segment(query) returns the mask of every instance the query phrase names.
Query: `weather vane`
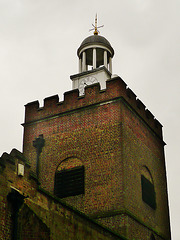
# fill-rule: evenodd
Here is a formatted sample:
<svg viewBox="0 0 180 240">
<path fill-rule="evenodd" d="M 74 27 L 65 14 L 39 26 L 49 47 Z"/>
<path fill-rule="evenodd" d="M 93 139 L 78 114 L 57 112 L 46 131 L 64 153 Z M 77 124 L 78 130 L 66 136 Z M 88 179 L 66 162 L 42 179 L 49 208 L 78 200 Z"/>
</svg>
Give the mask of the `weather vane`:
<svg viewBox="0 0 180 240">
<path fill-rule="evenodd" d="M 105 25 L 99 26 L 97 26 L 97 15 L 96 13 L 95 21 L 95 25 L 93 24 L 92 23 L 93 29 L 88 30 L 90 31 L 94 30 L 94 35 L 99 35 L 97 34 L 101 32 L 98 31 L 98 28 L 100 28 L 104 26 Z"/>
</svg>

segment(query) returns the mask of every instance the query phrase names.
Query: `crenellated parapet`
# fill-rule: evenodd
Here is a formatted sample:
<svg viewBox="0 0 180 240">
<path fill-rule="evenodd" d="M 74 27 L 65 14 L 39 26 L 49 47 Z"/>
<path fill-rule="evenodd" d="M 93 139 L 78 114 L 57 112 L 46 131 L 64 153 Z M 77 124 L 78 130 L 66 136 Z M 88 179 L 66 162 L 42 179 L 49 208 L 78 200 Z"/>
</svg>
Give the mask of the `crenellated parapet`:
<svg viewBox="0 0 180 240">
<path fill-rule="evenodd" d="M 14 166 L 14 169 L 16 169 L 16 165 L 19 163 L 23 164 L 25 166 L 30 167 L 29 163 L 28 162 L 24 156 L 23 153 L 22 153 L 16 149 L 12 149 L 12 150 L 9 154 L 5 152 L 4 152 L 0 158 L 0 165 L 3 169 L 6 168 L 6 165 L 9 164 L 12 166 Z"/>
<path fill-rule="evenodd" d="M 141 100 L 139 100 L 135 94 L 120 77 L 115 77 L 106 81 L 106 89 L 100 91 L 100 84 L 98 83 L 90 85 L 85 88 L 85 95 L 79 97 L 79 90 L 75 89 L 64 93 L 64 100 L 60 103 L 58 95 L 55 95 L 44 99 L 44 106 L 39 108 L 39 102 L 37 101 L 32 102 L 25 105 L 25 123 L 22 125 L 30 124 L 37 121 L 41 121 L 47 118 L 51 117 L 55 117 L 61 114 L 95 104 L 101 103 L 117 99 L 121 99 L 125 101 L 125 103 L 129 105 L 130 108 L 134 110 L 145 123 L 162 139 L 162 126 L 161 124 L 146 107 Z"/>
</svg>

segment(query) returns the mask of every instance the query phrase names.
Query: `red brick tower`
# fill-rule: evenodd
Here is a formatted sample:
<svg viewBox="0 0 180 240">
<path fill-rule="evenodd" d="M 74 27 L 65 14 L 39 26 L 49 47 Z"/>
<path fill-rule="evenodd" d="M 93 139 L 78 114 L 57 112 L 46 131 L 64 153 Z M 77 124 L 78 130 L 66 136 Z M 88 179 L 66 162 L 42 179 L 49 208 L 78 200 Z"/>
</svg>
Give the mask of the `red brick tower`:
<svg viewBox="0 0 180 240">
<path fill-rule="evenodd" d="M 170 239 L 170 230 L 164 149 L 164 144 L 162 136 L 162 126 L 145 106 L 127 86 L 120 77 L 112 75 L 112 59 L 114 51 L 109 42 L 95 31 L 94 35 L 85 39 L 78 50 L 79 64 L 79 74 L 71 76 L 74 90 L 64 93 L 64 101 L 60 103 L 57 95 L 44 99 L 44 106 L 40 109 L 38 101 L 27 103 L 25 111 L 23 153 L 30 163 L 33 174 L 43 189 L 55 195 L 62 200 L 110 229 L 124 236 L 128 239 Z"/>
</svg>

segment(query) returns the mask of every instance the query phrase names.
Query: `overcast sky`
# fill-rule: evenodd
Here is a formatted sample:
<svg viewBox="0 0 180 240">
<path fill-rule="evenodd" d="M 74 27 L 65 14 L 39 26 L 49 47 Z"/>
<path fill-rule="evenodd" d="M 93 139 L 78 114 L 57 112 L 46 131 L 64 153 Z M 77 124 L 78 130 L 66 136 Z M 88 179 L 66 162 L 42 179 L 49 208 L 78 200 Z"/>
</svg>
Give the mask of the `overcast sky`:
<svg viewBox="0 0 180 240">
<path fill-rule="evenodd" d="M 180 113 L 180 73 L 179 69 L 180 63 L 180 0 L 101 0 L 95 1 L 75 0 L 0 0 L 0 81 L 1 85 L 0 104 L 1 117 L 0 122 L 0 155 L 4 152 L 9 152 L 14 148 L 22 151 L 23 128 L 20 124 L 24 122 L 24 105 L 35 100 L 39 100 L 42 106 L 44 98 L 57 94 L 63 101 L 63 93 L 72 89 L 70 75 L 78 73 L 78 61 L 76 52 L 83 39 L 92 34 L 89 30 L 92 26 L 96 12 L 98 13 L 98 25 L 104 25 L 100 34 L 108 39 L 115 51 L 115 55 L 113 59 L 113 73 L 119 75 L 135 93 L 139 98 L 163 125 L 164 141 L 168 144 L 165 148 L 169 198 L 172 235 L 172 240 L 180 240 L 180 232 L 179 228 L 180 220 L 180 149 L 179 143 L 180 129 L 179 123 Z"/>
</svg>

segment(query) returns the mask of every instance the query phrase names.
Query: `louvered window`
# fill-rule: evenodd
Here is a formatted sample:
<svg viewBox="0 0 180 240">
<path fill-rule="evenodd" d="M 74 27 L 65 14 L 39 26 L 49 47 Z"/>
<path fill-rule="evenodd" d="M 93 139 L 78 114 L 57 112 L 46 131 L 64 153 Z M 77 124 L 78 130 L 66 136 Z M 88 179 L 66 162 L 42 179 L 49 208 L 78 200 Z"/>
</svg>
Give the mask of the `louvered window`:
<svg viewBox="0 0 180 240">
<path fill-rule="evenodd" d="M 55 175 L 55 179 L 54 192 L 57 197 L 62 198 L 70 196 L 74 196 L 76 195 L 83 194 L 84 192 L 84 168 L 82 165 L 81 167 L 77 167 L 69 169 L 58 171 L 57 171 Z"/>
<path fill-rule="evenodd" d="M 151 208 L 156 209 L 156 196 L 154 188 L 154 185 L 146 178 L 142 175 L 141 176 L 142 192 L 142 198 L 145 203 L 148 204 Z"/>
</svg>

